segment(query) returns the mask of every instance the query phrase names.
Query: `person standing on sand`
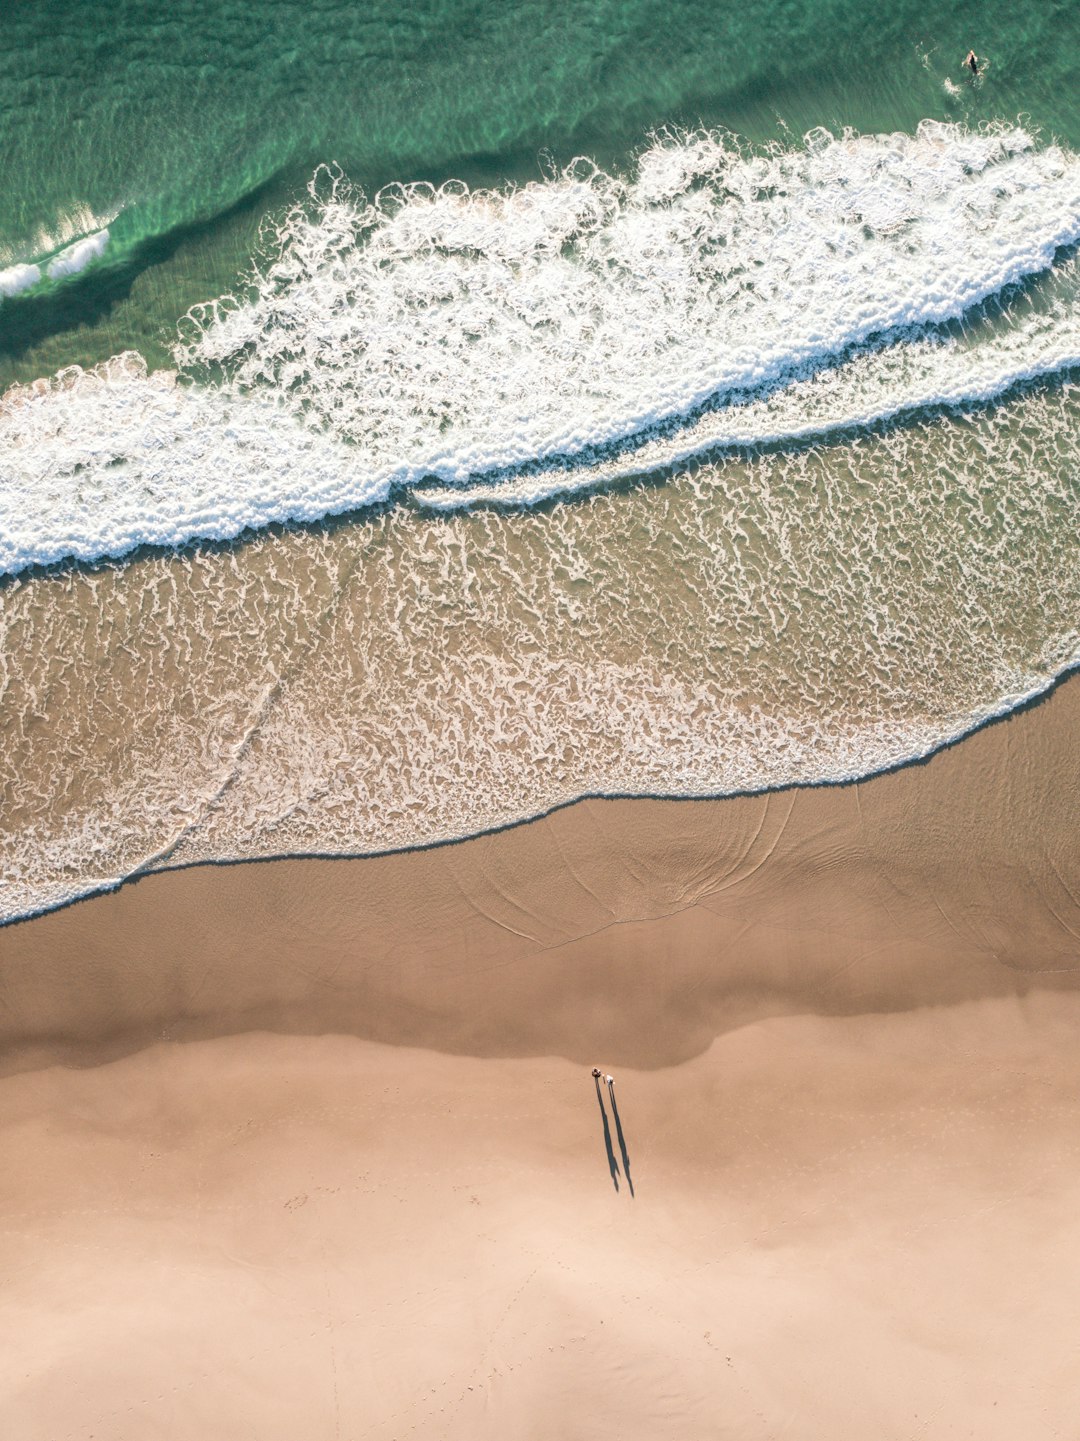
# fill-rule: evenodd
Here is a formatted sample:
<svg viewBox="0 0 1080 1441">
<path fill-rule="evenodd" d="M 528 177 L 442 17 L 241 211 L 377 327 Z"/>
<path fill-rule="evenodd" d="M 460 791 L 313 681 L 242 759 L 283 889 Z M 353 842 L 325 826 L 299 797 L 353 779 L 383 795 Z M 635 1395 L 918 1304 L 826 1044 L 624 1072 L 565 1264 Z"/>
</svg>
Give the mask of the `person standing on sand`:
<svg viewBox="0 0 1080 1441">
<path fill-rule="evenodd" d="M 974 51 L 970 49 L 964 61 L 965 67 L 969 68 L 973 76 L 977 76 L 979 72 L 978 65 L 978 61 Z"/>
<path fill-rule="evenodd" d="M 593 1066 L 591 1073 L 594 1080 L 599 1081 L 602 1074 L 600 1068 Z"/>
<path fill-rule="evenodd" d="M 612 1090 L 614 1082 L 614 1078 L 611 1074 L 607 1074 L 603 1077 L 610 1091 Z"/>
</svg>

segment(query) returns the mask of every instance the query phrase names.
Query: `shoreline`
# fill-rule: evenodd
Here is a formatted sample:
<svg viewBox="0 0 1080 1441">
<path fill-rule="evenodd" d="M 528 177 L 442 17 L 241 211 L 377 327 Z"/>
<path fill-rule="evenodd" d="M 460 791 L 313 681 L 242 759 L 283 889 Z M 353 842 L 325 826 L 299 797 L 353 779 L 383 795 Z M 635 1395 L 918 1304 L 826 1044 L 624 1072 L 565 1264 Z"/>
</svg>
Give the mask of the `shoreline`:
<svg viewBox="0 0 1080 1441">
<path fill-rule="evenodd" d="M 216 868 L 308 861 L 353 863 L 426 853 L 508 833 L 543 821 L 588 802 L 638 802 L 661 805 L 673 804 L 712 805 L 763 797 L 855 787 L 921 767 L 993 726 L 1004 723 L 1048 702 L 1063 684 L 1080 674 L 1080 657 L 1074 657 L 1043 686 L 1006 701 L 964 730 L 917 753 L 881 768 L 860 775 L 775 785 L 756 790 L 693 794 L 645 794 L 610 792 L 587 792 L 542 811 L 479 830 L 413 845 L 368 852 L 294 851 L 251 856 L 208 858 L 140 869 L 115 880 L 39 908 L 7 917 L 0 916 L 0 932 L 118 892 L 151 876 L 181 873 L 205 867 Z M 172 842 L 170 851 L 180 842 Z"/>
<path fill-rule="evenodd" d="M 201 864 L 156 873 L 2 929 L 0 951 L 9 1005 L 0 1040 L 9 1054 L 59 1046 L 58 1055 L 91 1054 L 99 1042 L 117 1053 L 165 1030 L 184 1038 L 248 1028 L 352 1031 L 379 1039 L 461 1050 L 484 1031 L 468 1018 L 485 1010 L 484 967 L 520 969 L 529 959 L 577 949 L 588 972 L 590 1001 L 612 1016 L 599 936 L 617 931 L 643 979 L 652 945 L 668 951 L 681 930 L 684 978 L 712 998 L 716 1034 L 771 1005 L 805 1004 L 843 1011 L 856 1003 L 851 991 L 833 980 L 820 937 L 827 933 L 840 966 L 868 944 L 892 946 L 905 960 L 894 976 L 879 967 L 869 992 L 926 1005 L 991 983 L 991 991 L 1017 990 L 1017 977 L 1070 986 L 1080 975 L 1074 931 L 1060 917 L 1080 893 L 1080 867 L 1068 802 L 1080 787 L 1070 739 L 1080 725 L 1080 683 L 1057 684 L 1042 698 L 920 761 L 866 781 L 694 802 L 586 799 L 524 824 L 455 842 L 372 857 Z M 433 1009 L 449 932 L 458 936 L 459 993 Z M 780 916 L 806 967 L 778 974 L 778 945 L 765 934 Z M 726 938 L 748 928 L 756 941 L 750 952 L 717 968 Z M 581 1059 L 580 1043 L 564 1026 L 555 1052 Z M 678 1007 L 678 986 L 668 977 L 666 999 Z M 507 992 L 507 1032 L 513 1034 L 513 1000 Z M 968 855 L 967 870 L 954 875 L 956 855 Z M 551 988 L 529 1001 L 548 1007 Z"/>
</svg>

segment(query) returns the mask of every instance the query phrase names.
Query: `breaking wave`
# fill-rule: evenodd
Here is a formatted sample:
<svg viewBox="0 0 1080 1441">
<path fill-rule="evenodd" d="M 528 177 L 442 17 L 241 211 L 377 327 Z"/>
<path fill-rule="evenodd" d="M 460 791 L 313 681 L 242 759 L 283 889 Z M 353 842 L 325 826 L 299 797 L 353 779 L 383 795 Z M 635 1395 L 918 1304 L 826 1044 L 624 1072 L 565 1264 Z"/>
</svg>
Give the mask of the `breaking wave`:
<svg viewBox="0 0 1080 1441">
<path fill-rule="evenodd" d="M 383 501 L 402 489 L 441 509 L 492 501 L 520 505 L 688 459 L 720 446 L 750 446 L 873 423 L 911 409 L 983 400 L 1080 362 L 1080 279 L 1068 250 L 1080 237 L 1080 158 L 1008 124 L 979 130 L 925 121 L 914 135 L 809 134 L 800 146 L 751 150 L 723 133 L 664 134 L 649 144 L 629 179 L 607 174 L 582 159 L 535 185 L 477 192 L 458 184 L 391 186 L 369 201 L 336 172 L 318 171 L 305 198 L 269 228 L 261 254 L 241 289 L 187 315 L 175 347 L 176 371 L 149 373 L 135 354 L 6 392 L 0 407 L 0 570 L 121 555 L 138 546 L 226 538 L 279 521 L 309 521 Z M 52 262 L 73 268 L 91 258 L 106 232 L 83 239 Z M 29 282 L 18 266 L 0 275 L 9 292 Z"/>
<path fill-rule="evenodd" d="M 97 215 L 88 206 L 73 206 L 69 212 L 59 217 L 51 229 L 39 229 L 16 250 L 0 245 L 0 297 L 12 297 L 37 286 L 45 279 L 58 281 L 80 272 L 104 254 L 110 242 L 110 226 L 120 212 L 114 211 L 108 215 Z"/>
</svg>

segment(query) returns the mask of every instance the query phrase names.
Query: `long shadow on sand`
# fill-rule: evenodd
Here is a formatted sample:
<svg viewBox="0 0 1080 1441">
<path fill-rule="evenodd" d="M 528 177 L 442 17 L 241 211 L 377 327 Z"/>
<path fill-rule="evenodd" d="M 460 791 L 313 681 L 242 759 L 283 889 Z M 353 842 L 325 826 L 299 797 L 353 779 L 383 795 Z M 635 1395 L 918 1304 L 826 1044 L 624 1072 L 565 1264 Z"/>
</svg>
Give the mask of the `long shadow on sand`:
<svg viewBox="0 0 1080 1441">
<path fill-rule="evenodd" d="M 609 1084 L 608 1088 L 622 1160 L 623 1170 L 629 1189 L 632 1199 L 635 1193 L 631 1176 L 629 1156 L 625 1140 L 613 1087 Z"/>
<path fill-rule="evenodd" d="M 598 1102 L 602 1118 L 605 1144 L 610 1174 L 615 1190 L 619 1191 L 619 1168 L 615 1157 L 607 1114 L 602 1097 L 599 1078 L 594 1077 Z"/>
</svg>

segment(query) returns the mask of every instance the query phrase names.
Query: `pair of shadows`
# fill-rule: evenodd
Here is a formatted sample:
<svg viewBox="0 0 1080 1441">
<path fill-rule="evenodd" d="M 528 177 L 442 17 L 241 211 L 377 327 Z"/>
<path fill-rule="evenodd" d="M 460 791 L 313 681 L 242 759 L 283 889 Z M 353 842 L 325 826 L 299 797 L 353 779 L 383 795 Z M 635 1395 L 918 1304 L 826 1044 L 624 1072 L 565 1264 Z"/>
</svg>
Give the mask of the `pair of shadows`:
<svg viewBox="0 0 1080 1441">
<path fill-rule="evenodd" d="M 594 1077 L 597 1097 L 602 1119 L 605 1145 L 610 1174 L 615 1190 L 619 1191 L 619 1166 L 614 1151 L 608 1117 L 601 1090 L 599 1078 Z M 622 1161 L 623 1169 L 631 1197 L 635 1195 L 630 1168 L 630 1162 L 613 1087 L 609 1086 L 608 1091 L 611 1104 Z"/>
</svg>

